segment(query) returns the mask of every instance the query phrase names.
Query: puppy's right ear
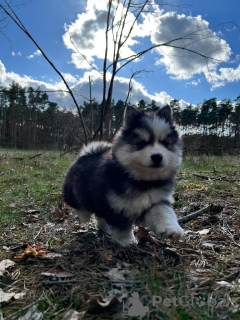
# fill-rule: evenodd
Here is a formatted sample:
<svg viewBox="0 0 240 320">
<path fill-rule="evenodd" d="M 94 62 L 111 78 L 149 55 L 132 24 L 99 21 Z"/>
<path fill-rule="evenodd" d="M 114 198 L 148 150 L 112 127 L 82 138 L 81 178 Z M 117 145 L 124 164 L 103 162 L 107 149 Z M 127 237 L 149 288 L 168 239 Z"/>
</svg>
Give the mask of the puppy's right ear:
<svg viewBox="0 0 240 320">
<path fill-rule="evenodd" d="M 124 116 L 124 124 L 130 124 L 135 117 L 141 113 L 137 110 L 137 109 L 130 105 L 127 105 L 126 109 L 125 107 Z"/>
</svg>

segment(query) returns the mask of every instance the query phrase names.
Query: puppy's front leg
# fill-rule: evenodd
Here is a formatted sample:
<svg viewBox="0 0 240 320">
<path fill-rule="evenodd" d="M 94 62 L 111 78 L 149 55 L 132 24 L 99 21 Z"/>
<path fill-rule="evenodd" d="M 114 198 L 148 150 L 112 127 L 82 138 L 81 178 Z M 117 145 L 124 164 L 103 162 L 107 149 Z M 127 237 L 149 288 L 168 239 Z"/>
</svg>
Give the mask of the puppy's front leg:
<svg viewBox="0 0 240 320">
<path fill-rule="evenodd" d="M 143 222 L 141 223 L 144 227 L 148 227 L 151 230 L 156 233 L 156 235 L 163 237 L 161 238 L 179 239 L 183 236 L 184 232 L 184 230 L 179 226 L 176 215 L 174 211 L 171 206 L 164 202 L 155 205 L 146 213 Z"/>
</svg>

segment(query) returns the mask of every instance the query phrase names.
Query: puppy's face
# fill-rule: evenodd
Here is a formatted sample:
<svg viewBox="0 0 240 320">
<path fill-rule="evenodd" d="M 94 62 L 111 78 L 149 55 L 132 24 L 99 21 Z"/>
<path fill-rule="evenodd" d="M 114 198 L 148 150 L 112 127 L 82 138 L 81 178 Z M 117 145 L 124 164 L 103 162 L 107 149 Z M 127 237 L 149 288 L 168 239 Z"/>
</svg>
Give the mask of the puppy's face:
<svg viewBox="0 0 240 320">
<path fill-rule="evenodd" d="M 134 107 L 127 107 L 125 115 L 123 127 L 119 134 L 114 142 L 114 152 L 118 160 L 126 169 L 130 173 L 137 179 L 142 180 L 150 180 L 165 179 L 176 172 L 181 163 L 181 159 L 182 153 L 180 140 L 177 132 L 172 124 L 170 107 L 167 106 L 154 113 L 146 113 L 137 111 Z"/>
</svg>

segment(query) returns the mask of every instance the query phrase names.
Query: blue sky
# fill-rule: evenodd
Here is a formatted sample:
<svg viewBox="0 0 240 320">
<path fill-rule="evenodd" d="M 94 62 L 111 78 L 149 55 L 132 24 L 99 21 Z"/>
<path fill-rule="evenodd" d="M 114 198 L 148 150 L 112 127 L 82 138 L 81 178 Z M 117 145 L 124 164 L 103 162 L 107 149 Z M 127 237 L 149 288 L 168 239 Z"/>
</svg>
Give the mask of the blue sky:
<svg viewBox="0 0 240 320">
<path fill-rule="evenodd" d="M 187 103 L 202 103 L 204 99 L 215 97 L 219 100 L 226 98 L 234 99 L 240 95 L 240 30 L 237 26 L 240 22 L 239 0 L 222 0 L 200 1 L 170 0 L 173 5 L 155 9 L 155 14 L 146 13 L 141 17 L 129 41 L 121 53 L 122 57 L 126 57 L 144 49 L 151 45 L 168 41 L 193 32 L 191 36 L 186 39 L 173 43 L 180 46 L 187 45 L 190 40 L 189 48 L 208 55 L 221 61 L 206 63 L 203 58 L 188 52 L 164 47 L 148 53 L 142 58 L 130 64 L 119 73 L 115 83 L 114 92 L 114 98 L 125 100 L 127 92 L 129 78 L 134 71 L 141 70 L 152 71 L 147 73 L 143 73 L 135 79 L 130 102 L 134 103 L 142 98 L 148 101 L 155 99 L 159 105 L 163 105 L 175 98 L 180 100 L 183 106 Z M 74 87 L 81 95 L 88 96 L 88 78 L 90 74 L 92 81 L 93 95 L 97 100 L 101 100 L 102 84 L 100 74 L 91 68 L 76 51 L 69 40 L 70 35 L 75 44 L 80 52 L 85 55 L 92 64 L 101 71 L 103 62 L 102 58 L 105 46 L 104 40 L 106 0 L 50 0 L 26 1 L 24 6 L 14 7 L 21 21 L 50 59 L 65 76 L 70 86 Z M 44 90 L 65 89 L 59 77 L 45 60 L 34 45 L 20 29 L 11 20 L 4 20 L 0 25 L 0 85 L 6 86 L 14 80 L 24 86 L 39 86 Z M 51 94 L 51 99 L 56 101 L 63 105 L 69 105 L 69 100 L 65 94 Z M 15 0 L 12 4 L 19 4 L 24 0 Z M 134 16 L 130 14 L 129 19 L 129 25 Z M 4 6 L 4 1 L 0 0 L 0 4 Z M 83 100 L 79 97 L 79 104 Z M 109 55 L 109 64 L 111 59 Z"/>
</svg>

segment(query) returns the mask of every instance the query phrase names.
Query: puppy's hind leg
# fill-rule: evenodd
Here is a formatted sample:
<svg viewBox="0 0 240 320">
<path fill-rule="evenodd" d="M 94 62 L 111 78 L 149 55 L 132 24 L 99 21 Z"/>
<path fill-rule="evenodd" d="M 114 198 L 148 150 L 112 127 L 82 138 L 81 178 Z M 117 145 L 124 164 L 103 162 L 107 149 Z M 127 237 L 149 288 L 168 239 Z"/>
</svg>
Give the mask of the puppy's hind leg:
<svg viewBox="0 0 240 320">
<path fill-rule="evenodd" d="M 117 242 L 121 244 L 122 246 L 126 246 L 128 245 L 137 243 L 137 241 L 133 233 L 132 226 L 130 229 L 122 230 L 119 229 L 114 227 L 110 227 L 110 230 L 109 234 L 113 236 Z"/>
<path fill-rule="evenodd" d="M 91 218 L 92 212 L 85 210 L 80 210 L 76 209 L 74 210 L 75 212 L 83 223 L 85 223 L 89 222 L 90 218 Z"/>
<path fill-rule="evenodd" d="M 137 242 L 132 230 L 132 226 L 129 227 L 123 230 L 122 230 L 107 223 L 104 218 L 100 218 L 96 216 L 97 224 L 98 229 L 104 230 L 108 234 L 114 238 L 117 242 L 123 246 L 125 246 L 136 243 Z"/>
</svg>

